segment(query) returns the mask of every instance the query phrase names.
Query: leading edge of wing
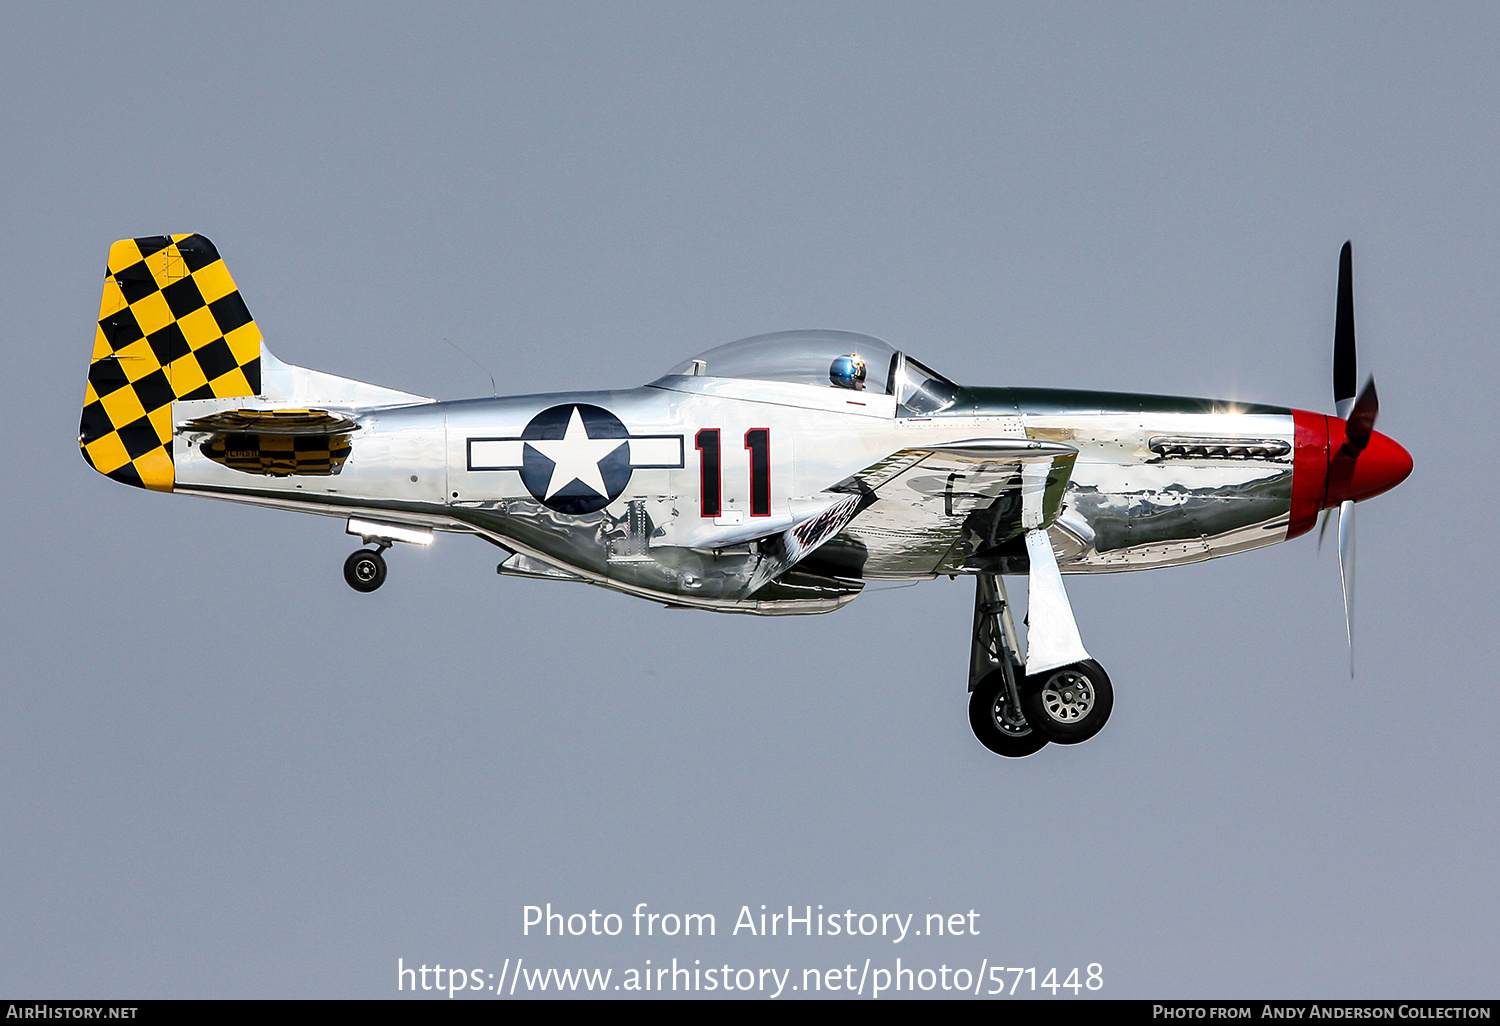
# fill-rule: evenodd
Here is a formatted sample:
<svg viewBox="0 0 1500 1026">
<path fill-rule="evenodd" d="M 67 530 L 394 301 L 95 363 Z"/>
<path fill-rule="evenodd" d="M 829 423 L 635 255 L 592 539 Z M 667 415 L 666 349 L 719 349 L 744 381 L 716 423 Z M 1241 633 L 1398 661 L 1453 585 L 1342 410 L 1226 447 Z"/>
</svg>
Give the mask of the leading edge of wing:
<svg viewBox="0 0 1500 1026">
<path fill-rule="evenodd" d="M 967 439 L 962 441 L 902 449 L 839 483 L 834 489 L 860 495 L 864 500 L 846 528 L 864 556 L 864 575 L 884 579 L 912 579 L 962 571 L 973 566 L 974 557 L 993 552 L 1028 531 L 1047 529 L 1061 512 L 1078 451 L 1070 445 L 1024 439 Z"/>
<path fill-rule="evenodd" d="M 1048 462 L 1077 456 L 1076 447 L 1056 442 L 1011 438 L 981 438 L 960 440 L 899 450 L 830 487 L 827 491 L 866 494 L 876 492 L 884 485 L 935 456 L 946 456 L 962 462 L 1011 464 L 1033 462 Z"/>
</svg>

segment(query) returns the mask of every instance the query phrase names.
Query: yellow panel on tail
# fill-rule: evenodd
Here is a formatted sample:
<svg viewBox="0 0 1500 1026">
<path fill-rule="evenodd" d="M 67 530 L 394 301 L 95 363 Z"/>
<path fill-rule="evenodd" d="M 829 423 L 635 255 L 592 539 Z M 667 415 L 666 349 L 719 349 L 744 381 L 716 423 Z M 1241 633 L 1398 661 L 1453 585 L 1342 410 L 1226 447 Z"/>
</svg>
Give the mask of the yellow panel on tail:
<svg viewBox="0 0 1500 1026">
<path fill-rule="evenodd" d="M 257 395 L 261 389 L 261 335 L 214 244 L 199 234 L 122 239 L 111 245 L 80 426 L 80 446 L 88 464 L 119 482 L 169 492 L 174 484 L 171 405 L 172 401 Z"/>
</svg>

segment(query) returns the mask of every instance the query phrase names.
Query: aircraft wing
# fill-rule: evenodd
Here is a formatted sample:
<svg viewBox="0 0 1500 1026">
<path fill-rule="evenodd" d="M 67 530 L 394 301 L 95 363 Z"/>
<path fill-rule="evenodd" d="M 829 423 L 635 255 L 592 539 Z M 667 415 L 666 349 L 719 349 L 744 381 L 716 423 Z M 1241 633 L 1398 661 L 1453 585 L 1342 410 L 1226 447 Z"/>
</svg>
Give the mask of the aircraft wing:
<svg viewBox="0 0 1500 1026">
<path fill-rule="evenodd" d="M 1078 450 L 1060 443 L 1011 438 L 960 440 L 944 444 L 900 450 L 835 485 L 832 491 L 862 496 L 863 502 L 839 539 L 859 548 L 864 576 L 874 579 L 960 571 L 969 557 L 1020 538 L 1028 531 L 1047 528 L 1058 516 Z"/>
<path fill-rule="evenodd" d="M 966 556 L 1020 537 L 1028 530 L 1044 529 L 1056 519 L 1078 450 L 1068 445 L 1022 438 L 962 440 L 935 446 L 901 449 L 840 482 L 821 496 L 821 501 L 779 530 L 760 530 L 761 559 L 743 594 L 750 595 L 844 532 L 880 556 L 872 576 L 909 576 L 912 571 L 931 575 L 961 569 Z"/>
</svg>

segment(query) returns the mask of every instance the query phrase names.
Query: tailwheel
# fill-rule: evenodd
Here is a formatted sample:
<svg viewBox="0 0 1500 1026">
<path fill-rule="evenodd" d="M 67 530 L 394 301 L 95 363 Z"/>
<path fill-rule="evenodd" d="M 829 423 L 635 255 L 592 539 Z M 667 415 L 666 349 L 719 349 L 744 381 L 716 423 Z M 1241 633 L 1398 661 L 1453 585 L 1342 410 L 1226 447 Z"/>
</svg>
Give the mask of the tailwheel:
<svg viewBox="0 0 1500 1026">
<path fill-rule="evenodd" d="M 1059 744 L 1076 744 L 1093 737 L 1107 723 L 1113 704 L 1112 686 L 1103 668 L 1093 660 L 1086 660 L 1028 677 L 1021 693 L 1022 711 L 1028 722 L 1049 740 Z"/>
<path fill-rule="evenodd" d="M 971 727 L 977 739 L 992 752 L 1002 756 L 1016 758 L 1033 754 L 1047 744 L 1049 738 L 1033 729 L 1019 709 L 1008 700 L 1004 669 L 997 669 L 987 674 L 978 681 L 970 695 L 969 712 Z"/>
<path fill-rule="evenodd" d="M 387 566 L 380 550 L 361 549 L 354 552 L 346 559 L 343 570 L 345 579 L 351 588 L 361 592 L 373 592 L 383 584 L 387 575 Z"/>
</svg>

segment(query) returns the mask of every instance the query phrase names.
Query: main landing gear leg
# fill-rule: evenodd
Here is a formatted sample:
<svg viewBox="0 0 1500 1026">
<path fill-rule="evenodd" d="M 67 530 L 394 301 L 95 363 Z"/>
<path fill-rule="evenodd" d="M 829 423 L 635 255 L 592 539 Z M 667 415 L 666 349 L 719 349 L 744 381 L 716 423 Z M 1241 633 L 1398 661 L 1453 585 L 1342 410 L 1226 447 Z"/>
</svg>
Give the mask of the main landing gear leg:
<svg viewBox="0 0 1500 1026">
<path fill-rule="evenodd" d="M 982 573 L 977 576 L 969 677 L 970 698 L 969 713 L 971 726 L 978 740 L 993 753 L 1008 757 L 1023 757 L 1034 753 L 1047 744 L 1048 738 L 1032 728 L 1023 711 L 1021 695 L 1023 674 L 1018 638 L 1002 579 L 998 574 Z"/>
<path fill-rule="evenodd" d="M 1027 676 L 1021 686 L 1021 709 L 1028 723 L 1056 744 L 1076 744 L 1094 736 L 1108 720 L 1113 704 L 1112 685 L 1106 672 L 1084 649 L 1065 591 L 1060 571 L 1046 531 L 1034 528 L 1025 535 L 1029 561 Z"/>
</svg>

